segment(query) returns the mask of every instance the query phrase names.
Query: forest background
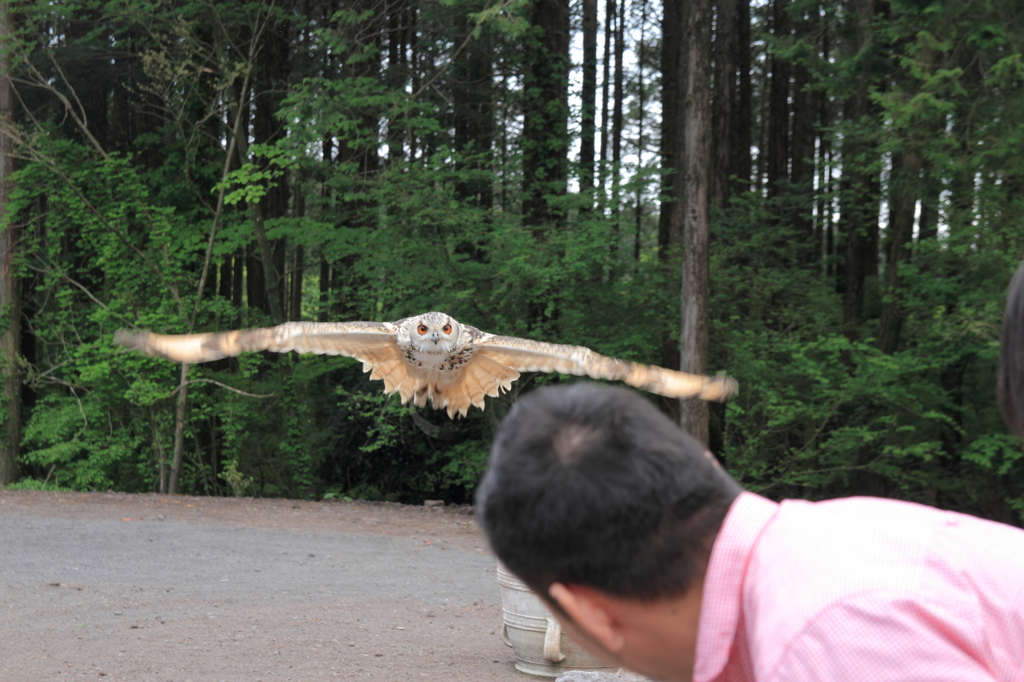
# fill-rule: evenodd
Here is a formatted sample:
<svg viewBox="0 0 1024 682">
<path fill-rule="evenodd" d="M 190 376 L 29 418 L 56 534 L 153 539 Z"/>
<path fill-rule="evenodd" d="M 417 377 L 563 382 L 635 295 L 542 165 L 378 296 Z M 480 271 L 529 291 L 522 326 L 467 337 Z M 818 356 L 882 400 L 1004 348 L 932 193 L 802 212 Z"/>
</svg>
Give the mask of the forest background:
<svg viewBox="0 0 1024 682">
<path fill-rule="evenodd" d="M 469 502 L 492 430 L 519 392 L 559 377 L 526 376 L 506 395 L 460 421 L 400 406 L 346 358 L 253 355 L 183 368 L 112 347 L 118 327 L 182 333 L 305 320 L 391 320 L 434 309 L 490 332 L 585 345 L 609 355 L 698 371 L 727 370 L 740 381 L 741 395 L 724 405 L 660 404 L 702 438 L 744 486 L 773 498 L 890 495 L 1020 524 L 1024 513 L 1024 457 L 998 416 L 993 383 L 1005 287 L 1024 252 L 1024 4 L 1013 0 L 686 0 L 279 0 L 273 1 L 1 1 L 0 172 L 3 423 L 0 483 L 31 487 Z"/>
</svg>

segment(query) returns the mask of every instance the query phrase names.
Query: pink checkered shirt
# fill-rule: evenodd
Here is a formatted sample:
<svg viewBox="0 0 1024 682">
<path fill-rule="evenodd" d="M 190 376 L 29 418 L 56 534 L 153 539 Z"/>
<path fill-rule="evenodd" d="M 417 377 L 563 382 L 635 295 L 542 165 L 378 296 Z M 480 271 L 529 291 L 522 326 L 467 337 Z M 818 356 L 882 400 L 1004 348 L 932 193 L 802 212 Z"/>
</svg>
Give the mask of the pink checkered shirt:
<svg viewBox="0 0 1024 682">
<path fill-rule="evenodd" d="M 779 504 L 746 492 L 733 505 L 716 540 L 705 579 L 693 682 L 799 682 L 968 682 L 981 681 L 1024 682 L 1024 530 L 906 502 L 868 498 L 853 498 L 816 503 L 792 500 Z"/>
</svg>

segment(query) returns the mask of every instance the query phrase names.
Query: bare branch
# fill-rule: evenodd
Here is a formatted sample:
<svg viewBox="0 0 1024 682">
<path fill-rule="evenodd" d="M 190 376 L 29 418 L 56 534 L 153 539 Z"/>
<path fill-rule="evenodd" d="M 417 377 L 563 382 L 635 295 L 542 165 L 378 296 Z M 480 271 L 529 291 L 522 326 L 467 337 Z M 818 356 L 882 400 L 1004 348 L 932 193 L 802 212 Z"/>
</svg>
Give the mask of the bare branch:
<svg viewBox="0 0 1024 682">
<path fill-rule="evenodd" d="M 184 388 L 192 384 L 205 383 L 209 383 L 241 395 L 248 397 L 263 399 L 274 397 L 277 394 L 254 394 L 240 390 L 211 379 L 197 379 L 184 382 L 171 392 L 168 397 L 171 397 Z"/>
</svg>

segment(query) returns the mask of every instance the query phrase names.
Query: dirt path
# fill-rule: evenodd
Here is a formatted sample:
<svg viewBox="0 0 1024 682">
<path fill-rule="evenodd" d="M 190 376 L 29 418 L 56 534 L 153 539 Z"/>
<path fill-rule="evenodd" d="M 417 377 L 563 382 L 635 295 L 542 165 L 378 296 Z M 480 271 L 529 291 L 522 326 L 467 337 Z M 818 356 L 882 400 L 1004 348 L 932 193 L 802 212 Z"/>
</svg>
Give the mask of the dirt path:
<svg viewBox="0 0 1024 682">
<path fill-rule="evenodd" d="M 494 561 L 468 509 L 408 507 L 390 504 L 86 493 L 48 493 L 0 490 L 0 681 L 13 682 L 88 678 L 131 681 L 311 680 L 316 679 L 518 681 L 540 680 L 514 671 L 512 651 L 500 639 L 502 616 Z"/>
</svg>

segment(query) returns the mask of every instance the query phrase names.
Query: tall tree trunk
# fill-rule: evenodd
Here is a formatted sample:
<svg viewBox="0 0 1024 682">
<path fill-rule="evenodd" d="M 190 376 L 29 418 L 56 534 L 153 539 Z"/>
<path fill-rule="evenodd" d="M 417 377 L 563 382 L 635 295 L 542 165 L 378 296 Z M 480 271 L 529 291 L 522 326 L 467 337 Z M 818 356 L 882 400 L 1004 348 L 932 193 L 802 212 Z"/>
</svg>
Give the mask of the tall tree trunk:
<svg viewBox="0 0 1024 682">
<path fill-rule="evenodd" d="M 404 91 L 408 78 L 407 45 L 410 32 L 405 24 L 410 18 L 407 5 L 409 0 L 399 0 L 393 4 L 385 4 L 387 15 L 388 63 L 385 76 L 388 89 L 393 92 Z M 389 122 L 387 135 L 388 153 L 388 161 L 393 162 L 403 159 L 405 151 L 407 112 L 398 111 Z"/>
<path fill-rule="evenodd" d="M 167 490 L 167 494 L 176 494 L 178 490 L 178 484 L 183 456 L 185 415 L 187 404 L 188 380 L 189 363 L 182 363 L 180 371 L 180 380 L 175 412 L 175 429 L 172 460 Z"/>
<path fill-rule="evenodd" d="M 938 177 L 930 160 L 923 160 L 921 168 L 920 200 L 921 204 L 918 226 L 918 243 L 934 240 L 938 237 L 939 203 L 942 187 L 942 178 Z M 925 69 L 931 71 L 938 55 L 930 48 L 922 52 L 920 60 Z M 942 136 L 944 131 L 944 116 L 932 122 L 934 126 L 930 132 L 938 138 Z"/>
<path fill-rule="evenodd" d="M 684 177 L 681 164 L 685 157 L 683 122 L 686 83 L 683 68 L 683 39 L 685 28 L 683 21 L 682 3 L 668 2 L 663 5 L 661 63 L 662 79 L 661 101 L 662 113 L 660 136 L 661 177 L 659 194 L 661 198 L 658 231 L 658 257 L 667 272 L 671 270 L 678 261 L 682 239 L 684 204 L 680 201 Z M 679 344 L 672 329 L 664 329 L 661 336 L 660 362 L 665 368 L 679 369 L 680 362 Z M 661 402 L 661 409 L 677 420 L 681 401 L 664 398 Z"/>
<path fill-rule="evenodd" d="M 793 195 L 789 204 L 789 221 L 801 242 L 801 259 L 804 264 L 814 261 L 817 253 L 814 240 L 814 228 L 812 216 L 814 204 L 813 182 L 815 149 L 815 120 L 818 114 L 816 93 L 810 90 L 811 75 L 807 65 L 798 62 L 793 65 L 791 160 L 790 181 L 793 187 Z M 810 20 L 801 18 L 796 22 L 796 38 L 811 43 L 813 27 Z"/>
<path fill-rule="evenodd" d="M 751 25 L 749 0 L 734 0 L 736 4 L 736 39 L 735 44 L 736 54 L 734 60 L 739 75 L 734 118 L 736 122 L 734 129 L 735 137 L 731 174 L 737 177 L 737 190 L 743 192 L 749 191 L 752 165 L 751 151 L 753 122 L 752 112 L 751 55 Z"/>
<path fill-rule="evenodd" d="M 462 167 L 480 170 L 490 168 L 495 131 L 493 70 L 490 33 L 485 30 L 463 50 L 453 65 L 454 84 L 452 88 L 454 124 L 454 143 L 457 150 L 467 155 L 478 154 L 483 156 Z M 488 209 L 493 203 L 493 183 L 481 174 L 468 181 L 460 183 L 457 188 L 460 198 L 477 202 Z M 474 27 L 469 17 L 465 17 L 466 25 L 465 34 L 458 37 L 462 41 Z M 469 13 L 482 11 L 483 3 L 466 6 L 465 12 Z"/>
<path fill-rule="evenodd" d="M 268 306 L 264 270 L 262 266 L 262 259 L 254 255 L 254 251 L 259 250 L 258 245 L 255 249 L 251 244 L 245 248 L 245 272 L 246 306 L 252 310 L 266 310 Z M 267 252 L 269 260 L 269 248 Z"/>
<path fill-rule="evenodd" d="M 166 451 L 158 428 L 155 408 L 150 406 L 150 417 L 152 437 L 152 444 L 157 461 L 158 477 L 158 483 L 157 493 L 166 494 L 167 490 L 167 464 Z"/>
<path fill-rule="evenodd" d="M 236 312 L 238 316 L 236 324 L 240 325 L 242 322 L 243 298 L 245 286 L 244 272 L 246 259 L 245 258 L 245 248 L 239 248 L 235 252 L 231 259 L 233 263 L 231 275 L 231 297 L 232 307 Z"/>
<path fill-rule="evenodd" d="M 713 45 L 714 77 L 712 103 L 713 109 L 712 122 L 712 137 L 715 141 L 709 187 L 711 205 L 724 209 L 728 204 L 731 192 L 730 174 L 735 172 L 735 150 L 737 126 L 734 118 L 737 101 L 736 74 L 736 63 L 738 35 L 736 30 L 739 7 L 736 0 L 718 0 L 715 37 Z"/>
<path fill-rule="evenodd" d="M 778 46 L 770 61 L 771 65 L 769 109 L 768 157 L 766 171 L 767 175 L 768 193 L 770 197 L 780 197 L 782 190 L 782 186 L 788 178 L 789 146 L 789 107 L 791 68 L 789 61 L 777 54 Z M 787 10 L 788 0 L 773 0 L 772 9 L 772 19 L 773 33 L 776 42 L 788 43 L 791 33 L 791 24 Z"/>
<path fill-rule="evenodd" d="M 844 106 L 845 131 L 842 150 L 843 167 L 840 182 L 840 225 L 843 259 L 839 274 L 843 299 L 843 330 L 848 339 L 858 339 L 862 322 L 865 290 L 865 278 L 873 270 L 877 272 L 877 243 L 879 204 L 880 199 L 878 173 L 871 166 L 871 160 L 877 157 L 875 138 L 875 118 L 877 110 L 870 100 L 871 62 L 865 59 L 858 74 L 855 90 Z M 855 54 L 865 49 L 872 41 L 871 22 L 874 12 L 873 0 L 854 0 L 855 42 L 849 47 Z"/>
<path fill-rule="evenodd" d="M 614 35 L 615 0 L 606 0 L 605 11 L 604 47 L 602 73 L 601 137 L 598 173 L 599 203 L 603 206 L 606 200 L 605 196 L 608 154 L 609 110 L 611 75 L 612 46 Z"/>
<path fill-rule="evenodd" d="M 612 183 L 611 209 L 613 222 L 610 249 L 613 264 L 615 262 L 620 243 L 621 215 L 621 168 L 624 92 L 624 46 L 625 0 L 619 0 L 616 12 L 615 46 L 614 99 L 612 118 Z"/>
<path fill-rule="evenodd" d="M 939 203 L 941 188 L 941 179 L 934 177 L 931 163 L 926 161 L 923 165 L 923 175 L 921 195 L 921 208 L 918 226 L 918 241 L 922 242 L 930 240 L 934 240 L 938 237 Z"/>
<path fill-rule="evenodd" d="M 678 248 L 682 239 L 682 205 L 678 199 L 677 182 L 681 183 L 682 170 L 677 165 L 684 156 L 682 125 L 683 105 L 685 94 L 682 41 L 684 32 L 682 3 L 667 2 L 663 9 L 661 64 L 662 76 L 662 90 L 661 94 L 662 116 L 660 135 L 660 150 L 662 174 L 661 180 L 658 246 L 660 258 L 664 261 L 670 259 L 672 248 Z M 671 353 L 673 367 L 678 359 L 678 354 L 674 348 Z M 669 358 L 663 355 L 662 362 L 666 362 Z"/>
<path fill-rule="evenodd" d="M 637 85 L 637 124 L 638 128 L 637 141 L 637 160 L 635 211 L 635 227 L 633 256 L 635 262 L 639 263 L 640 259 L 643 215 L 643 195 L 646 184 L 643 180 L 643 156 L 645 149 L 645 129 L 644 131 L 646 93 L 644 85 L 645 43 L 647 15 L 647 0 L 641 0 L 640 38 L 638 48 L 638 65 L 639 73 Z"/>
<path fill-rule="evenodd" d="M 870 173 L 861 169 L 849 168 L 848 160 L 854 159 L 860 150 L 857 141 L 845 138 L 843 148 L 844 169 L 840 182 L 841 207 L 840 221 L 843 261 L 839 272 L 843 296 L 843 333 L 852 340 L 859 337 L 859 328 L 862 321 L 866 278 L 870 265 L 872 243 L 870 232 L 877 233 L 878 198 L 874 191 L 874 183 Z"/>
<path fill-rule="evenodd" d="M 289 320 L 302 320 L 302 302 L 305 254 L 303 245 L 299 244 L 294 246 L 293 264 L 290 287 Z"/>
<path fill-rule="evenodd" d="M 820 262 L 824 259 L 824 273 L 828 276 L 834 275 L 833 250 L 831 159 L 831 133 L 828 129 L 832 127 L 830 116 L 829 97 L 821 92 L 817 99 L 818 113 L 818 127 L 817 175 L 818 179 L 815 232 L 812 242 L 815 246 L 815 258 Z M 828 31 L 825 27 L 821 33 L 821 56 L 826 62 L 829 58 L 830 48 Z"/>
<path fill-rule="evenodd" d="M 582 87 L 579 181 L 581 195 L 592 191 L 594 184 L 595 141 L 597 73 L 597 32 L 598 28 L 597 9 L 597 0 L 582 0 L 583 44 Z"/>
<path fill-rule="evenodd" d="M 682 316 L 680 334 L 680 370 L 703 375 L 707 369 L 708 335 L 709 265 L 708 172 L 710 164 L 710 45 L 711 0 L 692 0 L 684 4 L 682 15 L 684 46 L 683 66 L 686 85 L 682 116 L 684 158 L 677 161 L 683 180 L 679 197 L 683 206 Z M 680 426 L 707 445 L 709 436 L 708 407 L 704 400 L 691 399 L 681 401 Z"/>
<path fill-rule="evenodd" d="M 321 254 L 320 266 L 319 285 L 319 306 L 317 319 L 321 322 L 325 322 L 331 320 L 330 290 L 331 292 L 331 268 L 326 258 Z"/>
<path fill-rule="evenodd" d="M 568 0 L 532 0 L 530 20 L 531 26 L 524 39 L 526 69 L 523 75 L 523 102 L 524 120 L 522 137 L 523 155 L 523 211 L 525 224 L 535 228 L 560 218 L 559 212 L 549 203 L 548 196 L 564 194 L 566 190 L 568 143 L 568 96 L 570 15 Z"/>
<path fill-rule="evenodd" d="M 302 308 L 305 258 L 305 252 L 303 244 L 295 244 L 293 258 L 293 265 L 291 269 L 291 279 L 289 291 L 290 295 L 288 320 L 302 320 Z M 293 197 L 294 214 L 297 219 L 304 219 L 306 214 L 306 207 L 301 181 L 294 182 Z"/>
<path fill-rule="evenodd" d="M 909 257 L 907 247 L 912 241 L 922 162 L 921 153 L 911 145 L 900 156 L 894 155 L 890 196 L 890 213 L 887 255 L 884 278 L 883 298 L 878 345 L 880 351 L 891 355 L 897 350 L 901 331 L 906 315 L 900 299 L 899 264 Z"/>
<path fill-rule="evenodd" d="M 257 58 L 253 86 L 253 103 L 255 112 L 251 134 L 255 143 L 271 145 L 283 137 L 283 127 L 276 115 L 288 86 L 290 23 L 279 17 L 266 29 Z M 276 185 L 268 188 L 265 196 L 251 208 L 266 290 L 267 311 L 277 324 L 286 320 L 285 244 L 283 239 L 269 240 L 264 227 L 265 221 L 283 217 L 287 214 L 289 188 L 283 178 Z M 257 160 L 257 165 L 266 168 L 264 160 Z"/>
<path fill-rule="evenodd" d="M 16 276 L 14 262 L 18 240 L 18 230 L 14 215 L 7 214 L 14 169 L 14 142 L 0 125 L 0 226 L 7 222 L 0 232 L 0 325 L 0 377 L 3 383 L 2 394 L 3 403 L 0 415 L 0 487 L 15 482 L 18 476 L 17 467 L 21 435 L 21 402 L 20 323 L 21 319 L 19 281 Z M 12 121 L 14 113 L 10 55 L 5 48 L 0 55 L 0 120 L 6 125 Z M 0 44 L 9 45 L 13 39 L 13 19 L 10 14 L 10 3 L 1 3 L 0 8 Z"/>
<path fill-rule="evenodd" d="M 817 219 L 813 241 L 815 250 L 815 257 L 820 263 L 824 259 L 824 271 L 826 275 L 834 275 L 833 257 L 834 253 L 832 216 L 831 143 L 828 133 L 822 132 L 819 137 L 818 168 Z M 826 107 L 827 98 L 822 96 L 822 121 L 827 116 Z"/>
<path fill-rule="evenodd" d="M 233 276 L 232 269 L 232 258 L 228 254 L 224 259 L 219 269 L 218 286 L 217 292 L 219 296 L 226 300 L 231 300 Z"/>
</svg>

